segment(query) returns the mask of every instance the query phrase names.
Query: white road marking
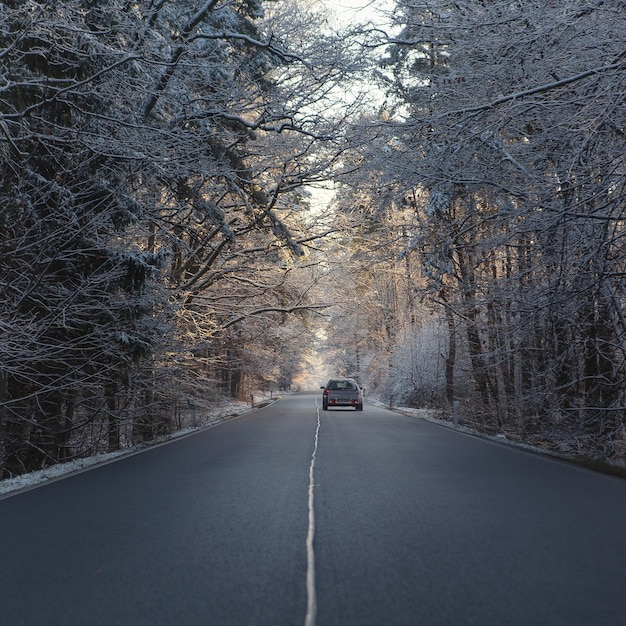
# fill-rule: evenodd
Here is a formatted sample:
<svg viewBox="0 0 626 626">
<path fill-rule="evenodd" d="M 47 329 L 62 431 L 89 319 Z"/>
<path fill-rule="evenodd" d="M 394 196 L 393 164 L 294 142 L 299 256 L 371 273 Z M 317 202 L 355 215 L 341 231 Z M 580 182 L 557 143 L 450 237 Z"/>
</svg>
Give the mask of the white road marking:
<svg viewBox="0 0 626 626">
<path fill-rule="evenodd" d="M 314 446 L 309 471 L 308 502 L 308 529 L 306 541 L 307 561 L 307 573 L 306 577 L 307 597 L 307 611 L 305 621 L 305 626 L 315 626 L 316 614 L 315 558 L 314 545 L 315 523 L 314 494 L 314 472 L 315 462 L 318 445 L 320 425 L 320 410 L 316 400 L 317 416 L 317 423 Z"/>
</svg>

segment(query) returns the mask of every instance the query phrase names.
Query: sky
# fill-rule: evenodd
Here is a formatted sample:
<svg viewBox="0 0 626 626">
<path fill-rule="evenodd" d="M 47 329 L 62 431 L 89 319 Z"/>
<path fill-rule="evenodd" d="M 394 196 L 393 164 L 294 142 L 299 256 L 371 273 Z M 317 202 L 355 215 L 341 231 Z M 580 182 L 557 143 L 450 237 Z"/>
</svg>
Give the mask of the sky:
<svg viewBox="0 0 626 626">
<path fill-rule="evenodd" d="M 327 8 L 332 21 L 333 17 L 336 22 L 330 26 L 337 28 L 353 24 L 371 21 L 378 26 L 382 24 L 381 11 L 392 11 L 395 0 L 318 0 L 319 4 Z M 326 186 L 318 184 L 308 189 L 312 192 L 312 206 L 323 210 L 331 202 L 335 192 L 331 184 Z"/>
<path fill-rule="evenodd" d="M 331 14 L 335 16 L 339 24 L 348 24 L 356 22 L 365 22 L 369 20 L 376 22 L 380 21 L 380 11 L 385 9 L 389 10 L 393 4 L 393 0 L 321 0 L 321 3 L 328 7 Z"/>
</svg>

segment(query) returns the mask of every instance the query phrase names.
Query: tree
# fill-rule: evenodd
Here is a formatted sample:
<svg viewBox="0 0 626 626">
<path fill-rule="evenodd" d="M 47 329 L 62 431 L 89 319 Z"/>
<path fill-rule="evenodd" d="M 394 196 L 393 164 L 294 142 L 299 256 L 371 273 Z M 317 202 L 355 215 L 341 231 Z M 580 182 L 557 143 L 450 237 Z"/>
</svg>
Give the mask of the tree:
<svg viewBox="0 0 626 626">
<path fill-rule="evenodd" d="M 624 133 L 617 120 L 623 119 L 623 48 L 618 33 L 624 25 L 620 2 L 571 2 L 564 3 L 446 2 L 398 2 L 396 14 L 403 30 L 392 39 L 383 76 L 390 95 L 387 117 L 376 122 L 376 129 L 387 136 L 383 159 L 363 143 L 363 159 L 385 172 L 386 187 L 396 189 L 395 205 L 411 202 L 415 209 L 415 236 L 405 252 L 420 261 L 432 301 L 443 308 L 451 331 L 445 366 L 450 369 L 460 347 L 467 349 L 482 421 L 496 429 L 557 440 L 567 434 L 570 444 L 610 454 L 612 442 L 623 435 L 624 355 L 623 300 L 616 282 L 622 270 L 623 201 L 618 194 L 624 184 Z"/>
<path fill-rule="evenodd" d="M 208 379 L 203 367 L 219 363 L 223 353 L 209 351 L 229 333 L 251 340 L 259 334 L 235 328 L 262 314 L 281 324 L 284 314 L 309 308 L 305 289 L 290 277 L 308 264 L 305 252 L 317 234 L 304 230 L 306 202 L 299 188 L 322 177 L 333 150 L 315 164 L 312 159 L 319 142 L 330 143 L 337 121 L 320 116 L 332 82 L 337 80 L 343 52 L 331 36 L 316 44 L 302 37 L 304 23 L 281 22 L 278 10 L 262 19 L 264 4 L 254 0 L 125 3 L 117 0 L 74 1 L 43 6 L 30 1 L 2 5 L 0 49 L 5 73 L 0 102 L 0 148 L 2 155 L 0 290 L 2 294 L 0 464 L 5 475 L 27 471 L 68 457 L 147 438 L 171 427 L 172 404 L 186 387 L 173 381 L 192 362 L 200 379 Z M 308 44 L 294 53 L 285 42 L 296 33 Z M 184 357 L 204 351 L 202 362 Z"/>
<path fill-rule="evenodd" d="M 107 104 L 101 93 L 105 77 L 123 62 L 94 53 L 95 61 L 88 67 L 85 52 L 93 45 L 93 52 L 104 52 L 87 30 L 75 31 L 70 27 L 75 18 L 72 6 L 45 13 L 29 2 L 3 12 L 2 47 L 7 76 L 1 108 L 4 135 L 2 173 L 0 267 L 4 327 L 2 347 L 2 459 L 5 474 L 19 473 L 68 457 L 76 413 L 103 394 L 110 395 L 139 357 L 149 350 L 157 330 L 155 321 L 145 318 L 152 306 L 148 286 L 150 273 L 159 265 L 159 257 L 121 243 L 124 230 L 136 217 L 138 207 L 125 185 L 125 174 L 99 145 L 105 136 L 97 134 L 90 146 L 89 126 L 96 115 L 106 118 Z M 116 445 L 111 432 L 109 445 Z"/>
</svg>

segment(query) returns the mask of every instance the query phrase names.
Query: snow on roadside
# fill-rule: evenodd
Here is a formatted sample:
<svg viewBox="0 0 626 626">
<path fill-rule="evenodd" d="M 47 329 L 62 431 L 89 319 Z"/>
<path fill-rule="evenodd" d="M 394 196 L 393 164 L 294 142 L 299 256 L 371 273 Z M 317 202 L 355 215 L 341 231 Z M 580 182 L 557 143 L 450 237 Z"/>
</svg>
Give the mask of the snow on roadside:
<svg viewBox="0 0 626 626">
<path fill-rule="evenodd" d="M 129 448 L 115 452 L 78 459 L 69 462 L 51 466 L 44 469 L 6 479 L 0 481 L 0 496 L 16 491 L 32 487 L 36 485 L 82 469 L 94 465 L 101 464 L 134 451 L 134 448 Z"/>
<path fill-rule="evenodd" d="M 33 487 L 92 466 L 104 464 L 123 456 L 131 454 L 211 427 L 230 419 L 250 412 L 252 408 L 249 403 L 235 402 L 227 402 L 212 410 L 199 412 L 196 427 L 185 428 L 147 443 L 122 449 L 118 451 L 81 458 L 72 461 L 51 466 L 43 469 L 0 481 L 0 498 L 8 494 Z M 260 401 L 262 394 L 256 394 Z"/>
<path fill-rule="evenodd" d="M 421 409 L 399 406 L 395 406 L 391 409 L 405 415 L 425 420 L 453 430 L 478 437 L 484 439 L 508 445 L 535 453 L 562 459 L 567 459 L 567 457 L 556 453 L 548 449 L 507 438 L 505 434 L 499 434 L 491 435 L 480 431 L 476 429 L 461 425 L 454 425 L 451 417 L 444 419 L 444 414 L 443 410 Z M 389 408 L 388 404 L 378 401 L 372 401 L 370 398 L 370 403 L 383 407 Z"/>
</svg>

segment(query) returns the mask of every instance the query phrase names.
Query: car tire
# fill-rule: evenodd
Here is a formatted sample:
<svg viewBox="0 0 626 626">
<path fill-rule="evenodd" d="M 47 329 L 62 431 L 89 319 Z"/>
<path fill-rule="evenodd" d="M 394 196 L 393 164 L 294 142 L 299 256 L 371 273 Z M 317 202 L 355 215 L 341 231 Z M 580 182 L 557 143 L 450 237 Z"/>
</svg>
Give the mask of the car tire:
<svg viewBox="0 0 626 626">
<path fill-rule="evenodd" d="M 363 404 L 361 403 L 357 405 L 356 408 L 357 411 L 363 411 Z"/>
</svg>

